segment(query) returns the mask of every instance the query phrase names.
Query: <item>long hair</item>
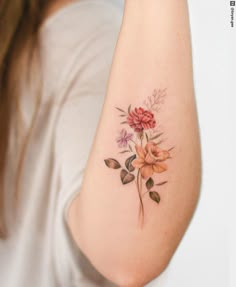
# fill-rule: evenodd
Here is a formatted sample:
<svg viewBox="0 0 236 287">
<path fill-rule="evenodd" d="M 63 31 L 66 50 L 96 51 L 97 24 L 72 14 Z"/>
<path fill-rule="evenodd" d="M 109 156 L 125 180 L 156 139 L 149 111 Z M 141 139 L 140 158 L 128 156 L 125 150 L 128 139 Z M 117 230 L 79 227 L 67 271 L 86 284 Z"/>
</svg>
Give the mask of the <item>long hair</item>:
<svg viewBox="0 0 236 287">
<path fill-rule="evenodd" d="M 9 143 L 10 127 L 14 109 L 17 105 L 20 96 L 19 89 L 19 85 L 21 77 L 21 70 L 20 72 L 23 57 L 25 60 L 24 65 L 26 66 L 26 70 L 29 71 L 31 60 L 38 46 L 39 38 L 39 29 L 44 16 L 45 10 L 49 0 L 1 0 L 0 3 L 0 238 L 4 238 L 7 237 L 7 230 L 5 214 L 5 197 L 4 182 L 4 177 Z"/>
</svg>

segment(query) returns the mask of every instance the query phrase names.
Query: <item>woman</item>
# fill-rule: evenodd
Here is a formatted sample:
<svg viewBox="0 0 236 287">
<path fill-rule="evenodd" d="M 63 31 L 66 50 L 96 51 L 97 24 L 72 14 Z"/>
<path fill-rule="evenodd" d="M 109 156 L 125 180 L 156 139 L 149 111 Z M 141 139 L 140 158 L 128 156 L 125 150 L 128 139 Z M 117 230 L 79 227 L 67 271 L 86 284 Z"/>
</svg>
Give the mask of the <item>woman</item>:
<svg viewBox="0 0 236 287">
<path fill-rule="evenodd" d="M 129 0 L 125 2 L 123 19 L 118 1 L 105 0 L 53 1 L 22 1 L 2 1 L 0 5 L 0 34 L 2 40 L 0 45 L 1 149 L 1 209 L 0 274 L 2 286 L 10 287 L 33 286 L 124 286 L 136 287 L 143 286 L 156 277 L 165 269 L 174 253 L 190 221 L 198 199 L 200 176 L 200 157 L 198 131 L 192 77 L 190 36 L 186 1 Z"/>
</svg>

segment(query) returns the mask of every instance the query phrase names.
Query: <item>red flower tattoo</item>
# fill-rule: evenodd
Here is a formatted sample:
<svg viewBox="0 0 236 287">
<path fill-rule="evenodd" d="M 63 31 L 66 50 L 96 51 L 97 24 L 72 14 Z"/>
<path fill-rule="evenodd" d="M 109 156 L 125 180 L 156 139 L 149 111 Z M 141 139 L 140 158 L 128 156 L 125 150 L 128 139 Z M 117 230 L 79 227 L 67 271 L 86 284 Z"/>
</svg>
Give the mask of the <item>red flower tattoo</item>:
<svg viewBox="0 0 236 287">
<path fill-rule="evenodd" d="M 127 118 L 127 122 L 132 129 L 134 129 L 135 132 L 141 132 L 145 129 L 150 129 L 155 127 L 156 126 L 156 122 L 154 118 L 154 114 L 151 112 L 147 110 L 145 110 L 141 107 L 137 108 L 136 108 L 130 112 Z"/>
</svg>

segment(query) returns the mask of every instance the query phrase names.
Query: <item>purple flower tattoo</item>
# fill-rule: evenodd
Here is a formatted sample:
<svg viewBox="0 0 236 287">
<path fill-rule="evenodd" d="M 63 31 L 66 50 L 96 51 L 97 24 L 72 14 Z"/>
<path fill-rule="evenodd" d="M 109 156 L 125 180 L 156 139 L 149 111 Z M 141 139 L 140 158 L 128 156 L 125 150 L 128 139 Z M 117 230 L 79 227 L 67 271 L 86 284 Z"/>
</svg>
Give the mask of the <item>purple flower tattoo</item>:
<svg viewBox="0 0 236 287">
<path fill-rule="evenodd" d="M 118 145 L 120 148 L 124 148 L 127 147 L 129 141 L 133 139 L 133 134 L 131 133 L 126 133 L 128 132 L 124 129 L 123 128 L 120 132 L 119 138 L 118 136 L 116 140 L 118 144 Z"/>
</svg>

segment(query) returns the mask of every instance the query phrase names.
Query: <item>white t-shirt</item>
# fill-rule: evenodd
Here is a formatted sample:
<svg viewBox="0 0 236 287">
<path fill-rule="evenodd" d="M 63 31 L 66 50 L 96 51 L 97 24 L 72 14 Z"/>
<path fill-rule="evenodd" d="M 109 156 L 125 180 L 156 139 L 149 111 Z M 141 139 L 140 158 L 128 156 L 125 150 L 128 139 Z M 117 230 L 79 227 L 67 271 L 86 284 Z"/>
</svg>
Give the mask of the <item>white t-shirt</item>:
<svg viewBox="0 0 236 287">
<path fill-rule="evenodd" d="M 27 147 L 21 176 L 19 201 L 20 209 L 16 222 L 13 217 L 12 197 L 15 191 L 14 178 L 16 171 L 16 156 L 15 152 L 16 136 L 12 129 L 8 162 L 5 185 L 7 220 L 9 228 L 9 238 L 5 241 L 0 241 L 0 285 L 4 287 L 72 287 L 115 286 L 96 271 L 71 238 L 65 219 L 68 205 L 72 199 L 79 191 L 86 163 L 95 133 L 104 100 L 112 58 L 119 32 L 123 14 L 123 0 L 79 0 L 63 8 L 46 20 L 40 31 L 42 42 L 41 52 L 43 65 L 42 101 L 37 119 Z M 22 90 L 22 99 L 21 106 L 23 123 L 27 130 L 32 119 L 33 109 L 33 103 L 36 95 L 29 92 L 26 85 Z"/>
</svg>

